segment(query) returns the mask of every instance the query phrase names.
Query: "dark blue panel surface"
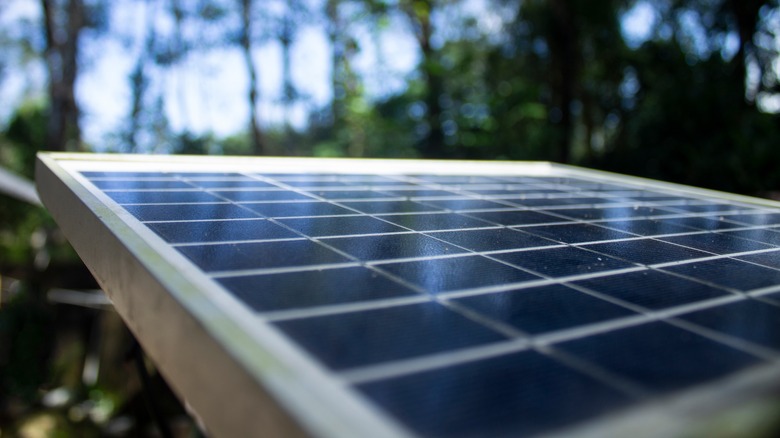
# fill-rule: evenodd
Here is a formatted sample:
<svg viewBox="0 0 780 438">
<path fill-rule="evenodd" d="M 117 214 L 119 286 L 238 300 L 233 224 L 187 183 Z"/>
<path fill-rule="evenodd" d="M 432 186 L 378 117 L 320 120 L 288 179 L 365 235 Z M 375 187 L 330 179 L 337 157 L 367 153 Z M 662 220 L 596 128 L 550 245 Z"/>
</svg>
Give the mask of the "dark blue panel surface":
<svg viewBox="0 0 780 438">
<path fill-rule="evenodd" d="M 209 189 L 240 188 L 273 188 L 278 189 L 279 187 L 270 183 L 249 178 L 245 179 L 239 180 L 188 180 L 188 182 L 194 186 Z"/>
<path fill-rule="evenodd" d="M 289 338 L 290 342 L 336 373 L 347 389 L 356 389 L 417 434 L 425 436 L 521 436 L 550 432 L 625 407 L 638 407 L 624 392 L 632 386 L 656 395 L 686 389 L 740 372 L 762 360 L 733 346 L 780 349 L 780 250 L 740 256 L 735 254 L 780 247 L 780 213 L 707 197 L 581 178 L 441 175 L 398 176 L 280 173 L 252 177 L 236 173 L 85 172 L 111 197 L 201 269 L 219 288 L 214 292 L 229 294 Z M 717 299 L 769 287 L 741 301 L 691 312 L 713 304 Z M 449 363 L 437 354 L 457 351 Z M 660 270 L 641 265 L 669 264 Z M 724 335 L 736 338 L 727 346 Z M 403 366 L 393 362 L 414 359 Z"/>
<path fill-rule="evenodd" d="M 321 190 L 313 191 L 314 190 L 307 192 L 324 199 L 333 200 L 358 199 L 376 199 L 397 198 L 397 196 L 383 192 L 371 190 Z"/>
<path fill-rule="evenodd" d="M 671 211 L 653 207 L 644 207 L 626 206 L 624 207 L 606 207 L 579 209 L 581 208 L 551 210 L 551 212 L 564 216 L 576 219 L 585 220 L 616 219 L 619 218 L 636 218 L 658 216 L 672 213 Z"/>
<path fill-rule="evenodd" d="M 455 213 L 432 213 L 430 214 L 407 214 L 380 216 L 382 219 L 416 231 L 424 231 L 443 230 L 467 228 L 490 227 L 489 223 Z"/>
<path fill-rule="evenodd" d="M 660 219 L 656 220 L 650 219 L 635 219 L 633 220 L 623 220 L 598 222 L 599 226 L 607 227 L 642 236 L 651 236 L 681 233 L 688 233 L 696 230 L 676 221 L 676 219 Z"/>
<path fill-rule="evenodd" d="M 683 315 L 678 318 L 713 330 L 758 344 L 762 346 L 780 350 L 780 307 L 748 299 Z"/>
<path fill-rule="evenodd" d="M 315 189 L 327 187 L 343 188 L 349 185 L 348 183 L 337 181 L 328 181 L 330 180 L 322 181 L 310 180 L 308 181 L 283 181 L 282 183 L 288 186 L 293 187 L 305 189 Z"/>
<path fill-rule="evenodd" d="M 344 216 L 335 220 L 325 217 L 318 217 L 295 219 L 278 219 L 279 223 L 283 224 L 308 236 L 315 237 L 346 235 L 353 235 L 383 233 L 403 232 L 407 230 L 381 220 L 364 216 Z"/>
<path fill-rule="evenodd" d="M 299 343 L 315 357 L 332 369 L 344 369 L 452 350 L 506 340 L 504 336 L 492 331 L 437 303 L 424 303 L 359 312 L 348 313 L 276 322 L 276 326 Z"/>
<path fill-rule="evenodd" d="M 376 201 L 354 202 L 343 202 L 341 204 L 361 212 L 369 214 L 398 213 L 433 212 L 441 211 L 443 209 L 417 202 L 405 200 L 401 201 L 384 201 L 374 200 Z"/>
<path fill-rule="evenodd" d="M 483 257 L 475 256 L 466 256 L 431 260 L 377 265 L 380 269 L 409 282 L 431 293 L 503 284 L 508 284 L 538 279 L 537 276 Z"/>
<path fill-rule="evenodd" d="M 542 224 L 556 222 L 564 222 L 568 221 L 567 219 L 534 211 L 501 211 L 499 212 L 476 212 L 468 213 L 468 215 L 477 218 L 496 224 L 510 226 L 514 226 L 538 224 Z"/>
<path fill-rule="evenodd" d="M 144 178 L 148 179 L 153 178 L 171 178 L 172 174 L 161 172 L 142 172 L 120 171 L 82 171 L 81 174 L 90 179 L 104 178 L 119 179 L 140 179 Z"/>
<path fill-rule="evenodd" d="M 635 236 L 627 233 L 593 225 L 585 224 L 563 224 L 561 225 L 555 225 L 531 227 L 523 227 L 523 231 L 557 241 L 567 243 L 576 243 L 628 238 Z"/>
<path fill-rule="evenodd" d="M 777 269 L 780 269 L 780 251 L 771 251 L 757 254 L 747 255 L 738 257 L 739 260 L 743 260 L 769 267 Z"/>
<path fill-rule="evenodd" d="M 772 246 L 766 244 L 740 238 L 735 236 L 731 236 L 717 233 L 704 233 L 703 234 L 663 237 L 661 240 L 718 254 L 726 254 L 752 251 L 772 248 Z"/>
<path fill-rule="evenodd" d="M 223 198 L 238 202 L 278 201 L 289 200 L 307 200 L 312 201 L 311 197 L 300 193 L 284 190 L 272 190 L 250 190 L 212 191 L 216 194 Z"/>
<path fill-rule="evenodd" d="M 408 189 L 406 190 L 390 190 L 386 192 L 397 196 L 412 198 L 429 198 L 444 197 L 463 196 L 458 192 L 447 190 L 423 189 Z"/>
<path fill-rule="evenodd" d="M 581 197 L 571 197 L 569 198 L 543 198 L 521 199 L 512 200 L 513 203 L 529 207 L 546 207 L 572 205 L 590 205 L 611 204 L 609 203 L 619 202 L 619 200 L 607 198 Z"/>
<path fill-rule="evenodd" d="M 534 288 L 487 294 L 454 300 L 457 303 L 479 312 L 490 318 L 512 326 L 526 333 L 536 334 L 604 321 L 634 314 L 632 311 L 573 289 L 560 285 L 554 285 Z"/>
<path fill-rule="evenodd" d="M 257 214 L 232 204 L 220 203 L 214 204 L 178 204 L 158 205 L 154 204 L 140 205 L 126 205 L 123 207 L 140 221 L 176 221 L 199 220 L 253 218 L 257 218 Z"/>
<path fill-rule="evenodd" d="M 161 191 L 157 192 L 139 191 L 113 191 L 104 193 L 120 204 L 140 204 L 163 203 L 204 203 L 225 202 L 218 197 L 202 191 L 192 190 L 194 191 Z"/>
<path fill-rule="evenodd" d="M 686 388 L 725 376 L 735 371 L 760 362 L 758 358 L 701 336 L 661 322 L 654 322 L 562 343 L 556 344 L 557 348 L 585 359 L 602 368 L 628 379 L 650 391 L 660 393 Z"/>
<path fill-rule="evenodd" d="M 151 229 L 170 243 L 191 243 L 222 242 L 248 240 L 266 240 L 290 238 L 300 238 L 297 234 L 280 226 L 262 219 L 256 220 L 232 220 L 185 222 L 161 222 L 147 224 Z"/>
<path fill-rule="evenodd" d="M 425 436 L 444 437 L 477 437 L 525 436 L 566 426 L 629 404 L 630 398 L 588 376 L 579 373 L 549 358 L 534 352 L 521 352 L 490 359 L 359 385 L 358 389 L 409 427 Z"/>
<path fill-rule="evenodd" d="M 113 180 L 91 180 L 94 185 L 103 190 L 154 190 L 177 189 L 192 189 L 195 187 L 183 181 L 174 179 L 164 180 L 153 180 L 149 179 L 145 180 Z"/>
<path fill-rule="evenodd" d="M 780 213 L 765 213 L 763 214 L 746 214 L 726 215 L 722 216 L 725 220 L 732 221 L 748 225 L 756 225 L 763 226 L 780 225 Z"/>
<path fill-rule="evenodd" d="M 574 284 L 601 293 L 653 310 L 682 305 L 704 300 L 722 297 L 729 294 L 725 290 L 721 289 L 654 270 L 641 271 L 596 278 L 574 282 Z"/>
<path fill-rule="evenodd" d="M 418 234 L 388 234 L 390 235 L 336 238 L 324 239 L 320 240 L 325 244 L 334 247 L 363 261 L 370 261 L 405 258 L 419 258 L 442 255 L 461 253 L 465 250 L 426 236 Z"/>
<path fill-rule="evenodd" d="M 431 232 L 430 235 L 434 237 L 474 251 L 487 251 L 516 249 L 556 245 L 556 242 L 517 230 L 504 228 L 493 228 L 489 229 L 467 230 L 460 230 L 445 232 Z"/>
<path fill-rule="evenodd" d="M 231 244 L 217 244 L 179 247 L 178 250 L 206 272 L 272 268 L 281 267 L 302 266 L 348 262 L 349 259 L 316 243 L 305 240 L 289 241 Z"/>
<path fill-rule="evenodd" d="M 703 205 L 675 205 L 673 209 L 681 211 L 696 213 L 714 213 L 739 210 L 745 207 L 727 204 L 705 204 Z"/>
<path fill-rule="evenodd" d="M 742 225 L 723 220 L 726 216 L 701 216 L 697 217 L 684 217 L 680 218 L 664 219 L 664 222 L 683 226 L 693 228 L 693 229 L 711 231 L 724 230 L 742 227 Z"/>
<path fill-rule="evenodd" d="M 232 277 L 217 279 L 220 283 L 256 311 L 270 311 L 296 309 L 415 295 L 410 289 L 371 270 L 363 267 L 342 268 L 273 274 Z"/>
<path fill-rule="evenodd" d="M 712 254 L 651 239 L 639 239 L 633 240 L 587 245 L 588 249 L 626 260 L 632 262 L 650 265 L 668 262 L 712 256 Z"/>
<path fill-rule="evenodd" d="M 487 210 L 508 209 L 517 208 L 498 202 L 475 199 L 448 199 L 446 200 L 428 200 L 424 201 L 425 204 L 437 206 L 438 207 L 455 211 L 478 210 Z"/>
<path fill-rule="evenodd" d="M 603 255 L 573 247 L 559 247 L 548 249 L 497 254 L 493 257 L 551 277 L 558 277 L 587 274 L 596 272 L 627 268 L 635 266 L 635 265 Z"/>
<path fill-rule="evenodd" d="M 284 202 L 274 203 L 264 202 L 262 203 L 250 203 L 240 204 L 245 208 L 254 211 L 264 216 L 272 218 L 289 217 L 320 216 L 353 215 L 357 212 L 326 202 Z"/>
<path fill-rule="evenodd" d="M 780 228 L 769 228 L 767 229 L 739 230 L 740 231 L 724 231 L 722 234 L 763 242 L 771 245 L 780 246 Z"/>
<path fill-rule="evenodd" d="M 733 259 L 720 259 L 702 262 L 697 262 L 676 266 L 667 267 L 663 269 L 698 279 L 702 281 L 743 291 L 747 291 L 772 286 L 780 285 L 780 270 L 772 269 Z"/>
</svg>

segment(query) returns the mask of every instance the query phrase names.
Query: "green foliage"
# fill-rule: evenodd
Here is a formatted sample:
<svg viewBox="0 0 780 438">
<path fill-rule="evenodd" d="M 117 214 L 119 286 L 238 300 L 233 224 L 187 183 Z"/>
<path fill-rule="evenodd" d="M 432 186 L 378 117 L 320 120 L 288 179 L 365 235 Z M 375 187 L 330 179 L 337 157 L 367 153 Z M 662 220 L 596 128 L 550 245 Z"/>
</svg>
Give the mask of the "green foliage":
<svg viewBox="0 0 780 438">
<path fill-rule="evenodd" d="M 11 117 L 4 133 L 0 134 L 0 160 L 6 168 L 29 178 L 33 178 L 36 152 L 45 149 L 45 136 L 47 120 L 46 115 L 46 109 L 40 102 L 32 101 L 23 104 Z"/>
<path fill-rule="evenodd" d="M 30 403 L 38 398 L 38 390 L 48 379 L 47 359 L 51 337 L 46 328 L 51 326 L 51 313 L 37 295 L 41 293 L 28 285 L 27 289 L 21 291 L 15 299 L 5 305 L 0 315 L 0 343 L 3 347 L 0 351 L 0 394 L 12 395 Z"/>
</svg>

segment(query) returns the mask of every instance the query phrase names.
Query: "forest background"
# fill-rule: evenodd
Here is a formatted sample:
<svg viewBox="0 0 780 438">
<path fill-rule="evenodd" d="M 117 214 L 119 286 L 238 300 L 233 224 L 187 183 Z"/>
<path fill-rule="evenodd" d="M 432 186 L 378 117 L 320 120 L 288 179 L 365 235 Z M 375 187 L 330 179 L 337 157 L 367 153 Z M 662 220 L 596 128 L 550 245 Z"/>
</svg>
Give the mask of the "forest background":
<svg viewBox="0 0 780 438">
<path fill-rule="evenodd" d="M 780 7 L 778 0 L 5 0 L 0 5 L 0 164 L 7 170 L 32 179 L 35 153 L 40 150 L 160 153 L 525 160 L 550 160 L 752 195 L 776 197 L 780 185 Z M 90 289 L 93 282 L 43 209 L 0 194 L 0 424 L 0 433 L 23 434 L 25 428 L 59 430 L 78 435 L 120 434 L 142 431 L 149 419 L 143 408 L 132 410 L 141 385 L 110 373 L 85 380 L 83 370 L 97 331 L 122 333 L 106 312 L 52 303 L 49 292 L 54 288 Z M 167 412 L 186 418 L 174 399 Z"/>
</svg>

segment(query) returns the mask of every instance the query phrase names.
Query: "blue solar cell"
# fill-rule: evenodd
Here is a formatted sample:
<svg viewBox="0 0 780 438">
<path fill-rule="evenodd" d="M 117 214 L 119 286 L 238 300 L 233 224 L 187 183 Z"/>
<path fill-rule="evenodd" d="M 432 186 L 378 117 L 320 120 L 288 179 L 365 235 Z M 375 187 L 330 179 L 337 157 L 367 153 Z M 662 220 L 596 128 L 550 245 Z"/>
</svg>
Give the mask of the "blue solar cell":
<svg viewBox="0 0 780 438">
<path fill-rule="evenodd" d="M 560 225 L 554 225 L 531 227 L 524 227 L 522 230 L 526 232 L 564 243 L 577 243 L 619 239 L 634 237 L 633 235 L 623 232 L 587 224 L 562 224 Z"/>
<path fill-rule="evenodd" d="M 712 254 L 651 239 L 638 239 L 633 240 L 603 243 L 588 245 L 588 249 L 626 260 L 632 262 L 650 265 L 668 262 L 712 256 Z"/>
<path fill-rule="evenodd" d="M 383 264 L 376 267 L 417 286 L 429 293 L 434 293 L 502 284 L 509 284 L 539 279 L 537 276 L 483 257 L 474 256 L 448 258 L 409 262 Z"/>
<path fill-rule="evenodd" d="M 476 199 L 457 199 L 435 200 L 424 200 L 425 204 L 455 211 L 478 210 L 514 209 L 517 208 L 502 203 Z"/>
<path fill-rule="evenodd" d="M 387 193 L 371 190 L 319 190 L 315 191 L 309 191 L 309 193 L 322 198 L 330 200 L 364 199 L 382 199 L 398 197 Z"/>
<path fill-rule="evenodd" d="M 650 309 L 655 310 L 722 297 L 729 294 L 725 290 L 721 289 L 654 270 L 645 270 L 636 272 L 627 273 L 578 281 L 573 284 L 634 304 Z"/>
<path fill-rule="evenodd" d="M 157 190 L 180 189 L 193 189 L 194 186 L 185 182 L 176 179 L 162 180 L 90 180 L 94 185 L 103 190 Z"/>
<path fill-rule="evenodd" d="M 391 234 L 387 235 L 321 239 L 322 243 L 336 248 L 362 261 L 370 261 L 405 258 L 419 258 L 451 254 L 461 253 L 465 250 L 448 244 L 427 236 L 418 234 Z"/>
<path fill-rule="evenodd" d="M 754 241 L 717 233 L 704 233 L 702 234 L 665 237 L 660 238 L 661 240 L 718 254 L 726 254 L 752 251 L 772 248 L 772 246 Z"/>
<path fill-rule="evenodd" d="M 315 357 L 330 368 L 340 370 L 395 360 L 407 359 L 423 355 L 448 351 L 506 340 L 505 337 L 437 303 L 423 303 L 372 310 L 282 321 L 275 324 L 282 331 L 300 344 Z"/>
<path fill-rule="evenodd" d="M 300 238 L 297 234 L 282 227 L 265 220 L 260 219 L 256 220 L 232 220 L 185 222 L 160 222 L 147 224 L 151 229 L 170 243 L 190 243 L 223 242 L 247 240 L 268 240 L 290 238 Z"/>
<path fill-rule="evenodd" d="M 475 217 L 496 224 L 511 226 L 515 226 L 550 223 L 555 222 L 565 222 L 569 220 L 562 218 L 534 211 L 500 211 L 498 212 L 476 212 L 468 213 L 469 216 Z"/>
<path fill-rule="evenodd" d="M 278 189 L 279 187 L 273 184 L 263 181 L 247 178 L 248 179 L 236 180 L 188 180 L 188 182 L 194 186 L 209 189 L 242 188 L 273 188 Z"/>
<path fill-rule="evenodd" d="M 349 267 L 330 269 L 221 278 L 217 281 L 253 309 L 260 312 L 308 308 L 357 302 L 361 302 L 415 295 L 412 290 L 369 269 L 362 267 Z"/>
<path fill-rule="evenodd" d="M 455 213 L 432 213 L 430 214 L 404 214 L 380 216 L 383 220 L 390 222 L 415 231 L 424 231 L 443 230 L 467 228 L 488 227 L 492 224 Z"/>
<path fill-rule="evenodd" d="M 604 271 L 633 267 L 635 265 L 603 255 L 573 247 L 557 247 L 548 249 L 495 254 L 496 258 L 550 277 L 560 277 L 587 274 Z"/>
<path fill-rule="evenodd" d="M 116 202 L 122 204 L 181 203 L 205 203 L 224 202 L 224 200 L 203 191 L 164 191 L 156 192 L 134 191 L 113 191 L 104 193 Z"/>
<path fill-rule="evenodd" d="M 633 220 L 622 220 L 599 222 L 598 225 L 642 236 L 651 236 L 681 233 L 688 233 L 696 230 L 675 221 L 677 219 L 635 219 Z"/>
<path fill-rule="evenodd" d="M 780 213 L 761 213 L 759 214 L 746 214 L 726 215 L 722 216 L 725 220 L 742 223 L 748 225 L 756 225 L 763 226 L 780 225 Z"/>
<path fill-rule="evenodd" d="M 718 259 L 702 262 L 697 262 L 664 268 L 664 270 L 677 273 L 717 285 L 723 286 L 742 291 L 747 291 L 780 284 L 780 270 L 772 269 L 733 259 Z"/>
<path fill-rule="evenodd" d="M 567 426 L 594 416 L 630 404 L 631 398 L 589 377 L 535 352 L 516 353 L 470 363 L 358 385 L 358 389 L 404 424 L 424 436 L 441 437 L 503 436 L 527 436 Z"/>
<path fill-rule="evenodd" d="M 622 218 L 637 218 L 657 216 L 671 214 L 671 211 L 655 207 L 648 207 L 627 206 L 623 207 L 580 208 L 550 210 L 550 212 L 575 219 L 586 220 L 615 219 Z"/>
<path fill-rule="evenodd" d="M 761 359 L 701 336 L 662 322 L 654 322 L 557 344 L 557 348 L 587 360 L 604 369 L 630 380 L 651 392 L 662 393 L 681 389 L 724 377 L 742 368 L 759 363 Z"/>
<path fill-rule="evenodd" d="M 238 202 L 276 201 L 299 200 L 307 200 L 311 201 L 312 197 L 299 193 L 281 189 L 277 190 L 270 189 L 266 190 L 236 190 L 226 191 L 224 190 L 212 192 L 223 198 Z"/>
<path fill-rule="evenodd" d="M 555 245 L 556 242 L 533 235 L 512 229 L 502 228 L 492 228 L 488 229 L 468 230 L 459 230 L 444 232 L 432 232 L 428 235 L 474 251 L 488 251 L 514 249 L 548 246 Z"/>
<path fill-rule="evenodd" d="M 634 314 L 632 311 L 559 284 L 541 287 L 480 295 L 453 300 L 490 318 L 512 326 L 526 333 L 536 334 L 604 321 Z"/>
<path fill-rule="evenodd" d="M 763 303 L 753 300 L 744 300 L 698 311 L 680 316 L 683 320 L 766 347 L 780 350 L 780 308 L 772 305 Z"/>
<path fill-rule="evenodd" d="M 744 260 L 753 263 L 755 263 L 772 268 L 780 269 L 780 252 L 776 251 L 767 252 L 756 254 L 747 255 L 738 257 L 739 260 Z"/>
<path fill-rule="evenodd" d="M 350 184 L 345 182 L 325 180 L 325 181 L 303 180 L 305 181 L 284 181 L 283 184 L 292 187 L 310 189 L 308 188 L 314 189 L 326 187 L 330 187 L 343 188 L 349 186 Z"/>
<path fill-rule="evenodd" d="M 702 205 L 676 205 L 672 207 L 673 209 L 687 212 L 698 213 L 714 213 L 732 211 L 743 209 L 744 208 L 739 206 L 728 204 L 706 204 Z"/>
<path fill-rule="evenodd" d="M 519 199 L 513 200 L 510 202 L 529 207 L 548 207 L 572 205 L 597 205 L 614 203 L 621 201 L 618 199 L 587 197 L 568 197 L 564 198 L 541 198 Z"/>
<path fill-rule="evenodd" d="M 116 171 L 82 171 L 81 174 L 89 179 L 101 178 L 122 179 L 128 180 L 130 179 L 147 178 L 145 179 L 154 178 L 173 178 L 172 174 L 161 172 L 138 172 Z"/>
<path fill-rule="evenodd" d="M 390 190 L 386 192 L 397 196 L 412 198 L 427 198 L 446 197 L 450 197 L 462 195 L 457 192 L 446 190 L 424 189 L 408 189 L 404 190 Z"/>
<path fill-rule="evenodd" d="M 373 201 L 349 202 L 342 202 L 341 204 L 361 212 L 369 214 L 405 213 L 436 212 L 441 212 L 443 209 L 429 205 L 413 201 L 404 200 L 402 201 L 383 201 L 375 200 Z"/>
<path fill-rule="evenodd" d="M 164 204 L 126 205 L 123 207 L 140 221 L 176 221 L 199 220 L 212 220 L 228 218 L 232 219 L 249 218 L 257 218 L 257 214 L 232 204 L 222 203 L 216 203 L 214 204 Z"/>
<path fill-rule="evenodd" d="M 734 231 L 726 231 L 722 232 L 724 235 L 740 237 L 740 238 L 753 240 L 777 246 L 780 246 L 780 228 L 770 228 L 766 229 L 758 229 Z"/>
<path fill-rule="evenodd" d="M 343 216 L 336 220 L 326 217 L 318 217 L 294 219 L 279 219 L 278 222 L 286 226 L 296 230 L 308 236 L 315 237 L 370 234 L 379 233 L 388 233 L 409 231 L 381 220 L 364 216 Z"/>
<path fill-rule="evenodd" d="M 348 258 L 311 241 L 303 240 L 293 241 L 201 245 L 178 247 L 179 251 L 206 272 L 261 269 L 284 267 L 317 265 L 349 262 Z"/>
<path fill-rule="evenodd" d="M 253 203 L 245 203 L 240 205 L 245 208 L 254 211 L 264 216 L 272 218 L 291 217 L 353 215 L 357 212 L 326 202 L 314 202 L 281 202 L 275 203 L 271 202 Z"/>
<path fill-rule="evenodd" d="M 699 216 L 697 217 L 687 217 L 667 219 L 662 220 L 667 223 L 688 227 L 699 230 L 713 231 L 724 230 L 742 227 L 743 225 L 724 221 L 723 218 L 728 216 L 714 216 L 710 217 L 706 216 Z"/>
</svg>

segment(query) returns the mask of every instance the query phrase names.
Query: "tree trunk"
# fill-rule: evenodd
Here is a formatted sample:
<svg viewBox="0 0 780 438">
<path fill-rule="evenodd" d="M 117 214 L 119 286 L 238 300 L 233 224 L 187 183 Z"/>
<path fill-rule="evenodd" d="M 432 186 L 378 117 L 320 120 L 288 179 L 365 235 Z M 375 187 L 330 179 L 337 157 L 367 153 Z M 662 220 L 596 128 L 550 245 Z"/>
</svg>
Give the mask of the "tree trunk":
<svg viewBox="0 0 780 438">
<path fill-rule="evenodd" d="M 734 77 L 735 83 L 739 84 L 743 101 L 746 105 L 751 106 L 755 104 L 755 96 L 748 96 L 748 91 L 746 87 L 747 70 L 747 66 L 750 61 L 749 55 L 754 53 L 753 37 L 756 32 L 759 21 L 759 12 L 762 6 L 768 3 L 766 0 L 729 0 L 726 5 L 735 19 L 739 41 L 738 50 L 732 62 L 735 64 Z"/>
<path fill-rule="evenodd" d="M 78 72 L 78 54 L 80 34 L 85 25 L 85 21 L 83 0 L 64 0 L 60 2 L 53 0 L 42 0 L 42 4 L 46 44 L 45 59 L 49 77 L 49 110 L 46 137 L 46 147 L 52 150 L 77 150 L 81 148 L 81 135 L 79 123 L 79 109 L 75 96 L 75 84 Z"/>
<path fill-rule="evenodd" d="M 556 160 L 562 163 L 568 163 L 570 159 L 571 142 L 573 127 L 572 103 L 574 99 L 575 85 L 577 77 L 576 31 L 575 24 L 570 5 L 567 0 L 549 0 L 551 9 L 552 19 L 551 34 L 549 40 L 552 58 L 553 76 L 552 74 L 554 103 L 560 112 L 560 114 Z"/>
<path fill-rule="evenodd" d="M 249 86 L 248 99 L 250 110 L 250 133 L 254 155 L 263 155 L 265 151 L 263 137 L 258 122 L 258 98 L 257 71 L 252 56 L 252 22 L 251 18 L 252 4 L 252 0 L 241 0 L 241 12 L 242 24 L 240 42 L 249 78 Z"/>
<path fill-rule="evenodd" d="M 431 16 L 433 9 L 433 0 L 422 0 L 402 2 L 401 7 L 404 13 L 409 19 L 414 29 L 416 38 L 422 55 L 421 70 L 425 87 L 424 101 L 426 106 L 426 121 L 428 125 L 428 131 L 424 139 L 417 146 L 421 155 L 426 158 L 443 158 L 448 155 L 445 149 L 444 138 L 442 127 L 442 108 L 440 100 L 444 92 L 444 84 L 440 66 L 436 57 L 437 53 L 431 43 L 431 38 L 434 31 Z"/>
</svg>

